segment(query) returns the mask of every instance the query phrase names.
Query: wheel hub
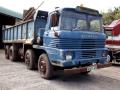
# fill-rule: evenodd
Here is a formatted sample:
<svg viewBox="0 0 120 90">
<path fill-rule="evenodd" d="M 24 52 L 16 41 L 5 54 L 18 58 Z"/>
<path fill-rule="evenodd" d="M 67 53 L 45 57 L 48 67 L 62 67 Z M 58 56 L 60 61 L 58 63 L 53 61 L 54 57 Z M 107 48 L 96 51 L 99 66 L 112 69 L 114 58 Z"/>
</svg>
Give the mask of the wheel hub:
<svg viewBox="0 0 120 90">
<path fill-rule="evenodd" d="M 28 53 L 26 56 L 26 63 L 29 67 L 30 61 L 30 55 Z"/>
<path fill-rule="evenodd" d="M 40 65 L 40 70 L 42 73 L 46 73 L 46 63 L 44 59 L 45 58 L 41 58 L 39 65 Z"/>
</svg>

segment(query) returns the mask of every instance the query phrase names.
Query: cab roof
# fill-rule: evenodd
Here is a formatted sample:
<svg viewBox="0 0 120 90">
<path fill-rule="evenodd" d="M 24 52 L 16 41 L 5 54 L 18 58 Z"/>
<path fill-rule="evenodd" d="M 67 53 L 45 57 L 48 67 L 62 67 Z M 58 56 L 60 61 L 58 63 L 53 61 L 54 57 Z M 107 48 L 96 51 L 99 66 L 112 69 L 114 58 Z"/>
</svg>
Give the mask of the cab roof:
<svg viewBox="0 0 120 90">
<path fill-rule="evenodd" d="M 63 8 L 59 10 L 56 10 L 60 13 L 64 11 L 71 11 L 81 13 L 79 12 L 89 14 L 93 15 L 102 16 L 99 12 L 98 10 L 93 9 L 85 7 L 78 6 L 75 8 Z M 52 14 L 56 11 L 54 11 L 49 14 Z"/>
</svg>

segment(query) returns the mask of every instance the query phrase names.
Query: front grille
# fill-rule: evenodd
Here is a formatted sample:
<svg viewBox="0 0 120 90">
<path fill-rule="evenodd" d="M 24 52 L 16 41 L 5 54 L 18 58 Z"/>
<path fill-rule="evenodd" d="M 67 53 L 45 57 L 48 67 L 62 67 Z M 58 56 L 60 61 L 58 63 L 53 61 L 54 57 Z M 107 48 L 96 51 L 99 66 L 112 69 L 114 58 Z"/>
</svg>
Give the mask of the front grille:
<svg viewBox="0 0 120 90">
<path fill-rule="evenodd" d="M 91 49 L 100 48 L 104 48 L 104 40 L 100 40 L 90 39 L 52 39 L 49 45 L 47 45 L 54 48 L 63 49 Z"/>
<path fill-rule="evenodd" d="M 100 48 L 104 48 L 104 41 L 102 40 L 96 40 L 92 39 L 94 40 L 90 39 L 86 39 L 82 40 L 81 44 L 81 48 L 84 49 L 91 49 Z"/>
<path fill-rule="evenodd" d="M 95 58 L 96 56 L 96 51 L 90 50 L 92 51 L 82 51 L 82 53 L 81 54 L 83 55 L 81 55 L 83 59 L 84 58 Z"/>
</svg>

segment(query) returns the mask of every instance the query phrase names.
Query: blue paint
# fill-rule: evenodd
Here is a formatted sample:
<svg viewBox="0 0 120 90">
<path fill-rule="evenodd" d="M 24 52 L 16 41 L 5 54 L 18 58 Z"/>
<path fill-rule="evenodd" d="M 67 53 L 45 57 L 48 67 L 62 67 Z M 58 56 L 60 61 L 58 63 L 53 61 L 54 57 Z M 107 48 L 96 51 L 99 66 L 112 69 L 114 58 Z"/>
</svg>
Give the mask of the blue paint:
<svg viewBox="0 0 120 90">
<path fill-rule="evenodd" d="M 56 18 L 60 20 L 57 22 L 55 22 L 55 18 L 53 17 L 55 15 L 55 12 L 50 13 L 48 17 L 48 12 L 43 11 L 39 11 L 34 15 L 36 15 L 34 19 L 34 20 L 29 21 L 13 27 L 9 29 L 5 29 L 3 33 L 5 33 L 5 38 L 3 38 L 4 40 L 8 40 L 11 36 L 11 40 L 14 36 L 14 40 L 31 39 L 36 40 L 37 37 L 43 38 L 43 45 L 41 45 L 36 43 L 32 43 L 34 49 L 45 50 L 45 51 L 48 55 L 51 64 L 55 65 L 56 61 L 57 62 L 57 66 L 68 67 L 72 66 L 76 66 L 86 64 L 90 64 L 98 62 L 100 63 L 104 63 L 106 59 L 106 55 L 105 57 L 103 57 L 103 53 L 108 50 L 105 47 L 105 41 L 106 37 L 102 28 L 102 22 L 101 24 L 102 18 L 101 16 L 97 10 L 73 8 L 64 8 L 58 11 L 57 10 Z M 69 57 L 68 53 L 70 53 L 72 56 L 71 60 L 67 60 L 67 54 Z M 8 31 L 11 31 L 10 37 Z M 54 18 L 54 24 L 53 22 L 53 18 Z M 57 35 L 54 34 L 57 33 Z"/>
<path fill-rule="evenodd" d="M 27 28 L 27 24 L 26 23 L 22 25 L 22 39 L 26 39 Z"/>
<path fill-rule="evenodd" d="M 39 37 L 43 37 L 43 36 L 45 29 L 45 28 L 47 21 L 48 12 L 44 11 L 38 11 L 36 15 L 36 18 L 34 20 L 30 20 L 26 22 L 24 22 L 20 24 L 14 26 L 3 30 L 3 42 L 4 40 L 7 41 L 12 40 L 13 41 L 20 40 L 29 39 L 33 39 L 34 41 L 34 38 Z"/>
<path fill-rule="evenodd" d="M 12 27 L 11 29 L 11 39 L 12 41 L 14 37 L 13 32 L 14 32 Z"/>
<path fill-rule="evenodd" d="M 17 27 L 14 27 L 14 40 L 17 40 L 18 33 L 17 32 Z"/>
<path fill-rule="evenodd" d="M 21 39 L 21 29 L 22 31 L 21 26 L 22 25 L 18 26 L 18 31 L 19 35 L 18 33 L 18 39 Z"/>
<path fill-rule="evenodd" d="M 51 30 L 51 23 L 50 19 L 53 13 L 51 13 L 48 19 L 48 23 L 47 23 L 45 32 L 44 33 L 44 39 L 43 37 L 44 45 L 44 49 L 47 53 L 49 57 L 51 63 L 54 65 L 54 62 L 57 61 L 62 64 L 62 67 L 76 66 L 85 64 L 90 63 L 90 64 L 98 62 L 100 63 L 104 63 L 106 59 L 107 58 L 102 56 L 104 51 L 108 51 L 107 50 L 105 47 L 105 41 L 106 37 L 103 31 L 101 22 L 98 22 L 99 23 L 100 23 L 99 31 L 93 30 L 87 23 L 88 23 L 93 19 L 99 20 L 101 21 L 101 15 L 96 10 L 96 15 L 92 15 L 93 12 L 89 14 L 88 14 L 89 12 L 78 11 L 78 10 L 71 8 L 65 8 L 60 11 L 59 10 L 60 15 L 59 19 L 59 23 L 57 27 L 57 29 L 53 29 L 56 31 Z M 83 19 L 87 22 L 86 25 L 86 27 L 81 29 L 74 29 L 75 25 L 73 22 L 77 23 L 75 22 L 79 19 Z M 67 52 L 71 52 L 72 54 L 72 59 L 68 61 L 67 59 L 66 61 L 66 54 Z M 67 23 L 66 24 L 71 27 L 69 28 L 63 28 L 66 25 L 63 23 Z M 54 32 L 56 32 L 58 33 L 58 37 L 57 38 L 54 34 Z M 59 52 L 58 54 L 55 50 L 57 49 Z M 69 17 L 68 21 L 64 18 L 68 18 Z M 93 22 L 89 24 L 91 25 L 95 22 Z M 64 25 L 62 28 L 62 24 L 64 24 Z M 73 24 L 73 28 L 72 26 Z M 77 14 L 74 14 L 75 13 Z"/>
</svg>

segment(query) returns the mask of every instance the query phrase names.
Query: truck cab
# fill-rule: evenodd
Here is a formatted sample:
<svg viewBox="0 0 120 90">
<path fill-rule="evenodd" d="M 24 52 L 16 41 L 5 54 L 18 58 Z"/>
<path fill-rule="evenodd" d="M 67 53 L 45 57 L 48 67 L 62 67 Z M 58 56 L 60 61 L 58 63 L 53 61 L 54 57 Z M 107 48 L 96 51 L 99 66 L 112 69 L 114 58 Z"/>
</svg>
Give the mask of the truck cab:
<svg viewBox="0 0 120 90">
<path fill-rule="evenodd" d="M 119 58 L 120 60 L 120 54 L 119 56 L 120 52 L 120 45 L 119 47 L 120 43 L 120 19 L 116 20 L 115 20 L 109 25 L 105 25 L 104 28 L 107 36 L 106 45 L 106 46 L 109 50 L 109 54 L 111 58 L 111 63 L 112 61 L 116 62 L 120 62 Z"/>
<path fill-rule="evenodd" d="M 48 19 L 43 37 L 43 46 L 33 45 L 33 48 L 37 48 L 42 49 L 46 52 L 46 55 L 42 55 L 49 58 L 49 62 L 52 66 L 59 67 L 63 68 L 64 69 L 76 67 L 84 67 L 93 65 L 97 65 L 93 67 L 96 68 L 98 63 L 99 64 L 103 65 L 105 64 L 109 64 L 109 57 L 107 57 L 107 49 L 105 46 L 105 42 L 106 36 L 104 33 L 104 31 L 102 25 L 102 15 L 96 10 L 91 9 L 83 7 L 79 7 L 79 6 L 75 8 L 64 8 L 50 13 L 48 17 Z M 41 65 L 44 63 L 38 60 L 38 64 Z M 39 68 L 42 69 L 44 68 Z"/>
<path fill-rule="evenodd" d="M 109 62 L 110 59 L 107 52 L 107 48 L 105 46 L 105 42 L 106 36 L 103 29 L 102 24 L 102 15 L 96 10 L 84 7 L 77 6 L 76 8 L 66 8 L 58 9 L 48 14 L 48 12 L 39 10 L 40 11 L 37 11 L 32 20 L 24 21 L 20 23 L 19 24 L 6 29 L 2 30 L 3 34 L 3 39 L 5 46 L 5 55 L 6 59 L 10 59 L 12 61 L 24 59 L 27 67 L 29 70 L 37 68 L 40 73 L 41 77 L 48 79 L 52 78 L 54 76 L 54 72 L 57 70 L 71 69 L 75 68 L 76 71 L 81 73 L 82 72 L 86 73 L 86 74 L 95 69 L 107 67 L 111 65 Z"/>
</svg>

